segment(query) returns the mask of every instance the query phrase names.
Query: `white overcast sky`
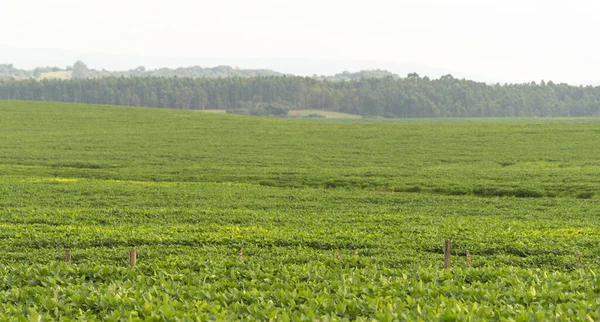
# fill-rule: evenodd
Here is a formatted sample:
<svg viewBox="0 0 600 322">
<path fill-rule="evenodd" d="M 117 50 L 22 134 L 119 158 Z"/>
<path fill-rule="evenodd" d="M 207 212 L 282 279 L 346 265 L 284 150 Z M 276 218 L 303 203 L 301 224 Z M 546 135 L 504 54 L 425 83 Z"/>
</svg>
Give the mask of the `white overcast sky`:
<svg viewBox="0 0 600 322">
<path fill-rule="evenodd" d="M 600 0 L 543 1 L 523 0 L 411 0 L 228 0 L 198 1 L 109 0 L 95 1 L 73 0 L 0 0 L 0 46 L 15 48 L 50 48 L 81 52 L 136 56 L 218 58 L 304 58 L 334 60 L 362 60 L 426 65 L 503 81 L 517 82 L 541 79 L 570 82 L 600 81 L 600 18 Z"/>
</svg>

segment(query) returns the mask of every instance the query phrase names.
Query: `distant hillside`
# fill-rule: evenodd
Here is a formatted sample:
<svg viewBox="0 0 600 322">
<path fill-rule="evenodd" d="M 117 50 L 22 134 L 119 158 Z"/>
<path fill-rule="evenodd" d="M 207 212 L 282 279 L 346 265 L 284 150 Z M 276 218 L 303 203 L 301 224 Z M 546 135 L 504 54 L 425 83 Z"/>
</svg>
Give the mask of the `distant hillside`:
<svg viewBox="0 0 600 322">
<path fill-rule="evenodd" d="M 78 61 L 73 65 L 63 69 L 58 67 L 39 67 L 32 70 L 28 70 L 15 68 L 12 64 L 6 64 L 0 65 L 0 79 L 8 79 L 17 80 L 34 79 L 38 80 L 51 79 L 83 79 L 109 77 L 177 77 L 200 78 L 255 77 L 284 76 L 284 74 L 279 72 L 267 69 L 242 69 L 229 66 L 203 67 L 197 66 L 174 68 L 147 69 L 142 66 L 126 71 L 114 71 L 91 69 L 83 61 Z M 349 72 L 347 71 L 330 76 L 320 76 L 314 75 L 313 78 L 321 80 L 334 81 L 345 81 L 363 79 L 390 77 L 399 78 L 400 76 L 385 70 L 365 70 L 357 72 Z"/>
<path fill-rule="evenodd" d="M 262 69 L 255 70 L 251 69 L 240 69 L 227 66 L 208 67 L 204 68 L 199 66 L 183 67 L 174 69 L 164 68 L 149 70 L 142 66 L 136 68 L 132 70 L 124 71 L 111 71 L 90 69 L 82 62 L 78 60 L 73 67 L 73 78 L 83 79 L 88 78 L 113 77 L 178 77 L 203 78 L 247 77 L 270 76 L 283 76 L 283 74 L 275 71 Z"/>
<path fill-rule="evenodd" d="M 54 80 L 58 79 L 63 80 L 68 80 L 72 78 L 72 71 L 58 71 L 54 72 L 49 72 L 43 73 L 42 72 L 38 79 L 45 80 Z"/>
<path fill-rule="evenodd" d="M 55 67 L 39 67 L 32 70 L 28 70 L 15 68 L 12 64 L 4 64 L 0 65 L 0 79 L 11 79 L 16 80 L 35 79 L 39 80 L 46 79 L 69 79 L 73 78 L 80 79 L 110 77 L 178 77 L 201 78 L 249 77 L 268 76 L 283 76 L 283 74 L 275 71 L 264 69 L 241 69 L 228 66 L 206 67 L 197 66 L 176 68 L 177 69 L 164 68 L 149 70 L 142 66 L 126 71 L 112 71 L 91 69 L 86 64 L 81 61 L 77 61 L 74 65 L 65 68 Z"/>
<path fill-rule="evenodd" d="M 11 64 L 0 64 L 0 80 L 5 79 L 17 79 L 17 80 L 21 79 L 25 79 L 34 78 L 34 74 L 33 71 L 29 71 L 21 69 L 16 68 Z"/>
<path fill-rule="evenodd" d="M 442 66 L 433 66 L 416 62 L 400 62 L 369 60 L 336 59 L 297 57 L 200 57 L 178 56 L 147 56 L 139 55 L 90 53 L 57 49 L 41 48 L 14 48 L 0 45 L 0 63 L 4 62 L 11 63 L 22 69 L 31 70 L 41 66 L 56 66 L 72 68 L 74 62 L 81 60 L 93 69 L 112 71 L 127 71 L 143 65 L 147 70 L 166 68 L 175 69 L 180 67 L 199 66 L 205 67 L 226 66 L 242 69 L 255 69 L 276 71 L 286 75 L 309 76 L 331 76 L 346 71 L 354 72 L 366 70 L 385 70 L 397 75 L 405 76 L 415 72 L 424 77 L 436 78 L 450 74 L 457 78 L 463 78 L 492 84 L 506 81 L 489 75 L 485 75 L 466 73 L 460 70 L 447 69 Z"/>
<path fill-rule="evenodd" d="M 334 76 L 326 76 L 314 77 L 321 80 L 334 81 L 347 81 L 365 79 L 382 78 L 386 77 L 399 78 L 400 76 L 392 73 L 388 71 L 384 70 L 376 69 L 378 70 L 365 70 L 353 73 L 346 71 L 342 73 L 335 74 Z"/>
</svg>

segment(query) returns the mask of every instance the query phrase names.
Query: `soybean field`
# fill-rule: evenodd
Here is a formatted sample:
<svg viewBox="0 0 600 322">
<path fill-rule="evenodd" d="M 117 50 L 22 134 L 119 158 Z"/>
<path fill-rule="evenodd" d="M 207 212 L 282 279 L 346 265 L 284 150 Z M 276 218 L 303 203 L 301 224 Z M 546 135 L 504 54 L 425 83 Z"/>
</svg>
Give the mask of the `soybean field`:
<svg viewBox="0 0 600 322">
<path fill-rule="evenodd" d="M 0 100 L 0 316 L 8 320 L 37 321 L 195 321 L 218 320 L 329 321 L 563 321 L 567 320 L 598 321 L 600 317 L 600 118 L 533 119 L 509 118 L 471 119 L 278 119 L 164 109 Z M 443 241 L 452 240 L 451 267 L 444 270 Z M 136 249 L 137 263 L 131 268 L 127 258 L 129 250 Z M 71 253 L 71 262 L 64 262 L 67 247 Z"/>
</svg>

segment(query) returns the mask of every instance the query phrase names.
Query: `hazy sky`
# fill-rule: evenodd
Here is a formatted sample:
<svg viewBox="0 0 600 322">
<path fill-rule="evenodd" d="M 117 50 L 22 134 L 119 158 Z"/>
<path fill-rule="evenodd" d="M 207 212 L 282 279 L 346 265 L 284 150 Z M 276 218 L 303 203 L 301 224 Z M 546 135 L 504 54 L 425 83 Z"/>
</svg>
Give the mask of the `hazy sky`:
<svg viewBox="0 0 600 322">
<path fill-rule="evenodd" d="M 552 80 L 570 82 L 600 81 L 600 44 L 597 33 L 600 28 L 600 1 L 588 0 L 555 1 L 511 0 L 496 1 L 478 0 L 366 0 L 250 0 L 187 1 L 119 0 L 88 1 L 80 0 L 0 0 L 0 45 L 16 48 L 52 48 L 82 52 L 135 56 L 237 58 L 280 58 L 284 57 L 373 61 L 422 64 L 505 81 Z"/>
</svg>

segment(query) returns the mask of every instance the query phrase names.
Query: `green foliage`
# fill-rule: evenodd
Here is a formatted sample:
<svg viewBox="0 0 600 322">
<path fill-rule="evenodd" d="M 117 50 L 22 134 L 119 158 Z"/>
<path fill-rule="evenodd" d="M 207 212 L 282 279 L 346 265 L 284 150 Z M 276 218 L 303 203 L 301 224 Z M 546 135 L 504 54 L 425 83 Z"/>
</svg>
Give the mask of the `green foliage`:
<svg viewBox="0 0 600 322">
<path fill-rule="evenodd" d="M 88 320 L 132 320 L 137 321 L 190 320 L 198 321 L 215 320 L 360 320 L 440 320 L 444 321 L 489 320 L 541 321 L 554 320 L 597 320 L 600 314 L 597 290 L 600 278 L 589 272 L 551 273 L 511 268 L 495 269 L 456 269 L 450 272 L 416 269 L 408 271 L 375 267 L 358 268 L 354 261 L 343 261 L 341 265 L 333 263 L 310 263 L 303 265 L 280 265 L 266 266 L 254 263 L 238 262 L 200 262 L 185 270 L 167 271 L 157 266 L 141 265 L 135 269 L 98 265 L 73 266 L 58 264 L 25 266 L 20 264 L 0 267 L 0 273 L 4 278 L 0 285 L 5 291 L 0 294 L 3 306 L 0 310 L 4 316 L 25 319 L 59 319 L 78 317 Z M 26 300 L 30 304 L 26 307 L 18 304 Z"/>
<path fill-rule="evenodd" d="M 92 75 L 92 71 L 81 61 L 78 61 L 74 64 L 72 72 L 72 77 L 75 79 L 81 79 L 88 78 Z"/>
<path fill-rule="evenodd" d="M 361 78 L 353 78 L 347 81 L 325 81 L 314 78 L 290 76 L 249 77 L 242 75 L 221 78 L 157 77 L 113 77 L 86 79 L 95 73 L 80 62 L 74 66 L 73 78 L 85 78 L 66 81 L 54 80 L 0 81 L 0 99 L 53 101 L 136 106 L 147 106 L 202 110 L 226 110 L 240 114 L 251 114 L 256 111 L 259 116 L 266 113 L 264 107 L 277 106 L 288 109 L 316 110 L 346 113 L 370 117 L 407 118 L 443 117 L 567 117 L 600 116 L 600 87 L 578 87 L 565 84 L 544 83 L 493 85 L 456 79 L 449 75 L 435 80 L 420 77 L 414 73 L 405 78 L 391 77 L 369 77 L 363 72 Z M 141 69 L 136 69 L 139 74 L 147 73 Z"/>
<path fill-rule="evenodd" d="M 0 302 L 0 316 L 10 320 L 129 320 L 140 321 L 186 320 L 424 320 L 462 321 L 477 320 L 599 320 L 600 278 L 595 274 L 600 261 L 600 230 L 597 138 L 598 119 L 558 120 L 546 124 L 535 120 L 489 120 L 489 124 L 438 120 L 390 123 L 371 121 L 284 120 L 170 110 L 24 102 L 0 102 Z M 442 240 L 452 239 L 452 270 L 443 270 Z M 139 265 L 128 269 L 126 255 L 131 246 L 137 249 Z M 73 264 L 63 263 L 64 248 L 72 248 Z M 465 252 L 472 254 L 472 268 L 466 269 Z M 584 269 L 577 269 L 577 251 L 581 251 Z"/>
</svg>

